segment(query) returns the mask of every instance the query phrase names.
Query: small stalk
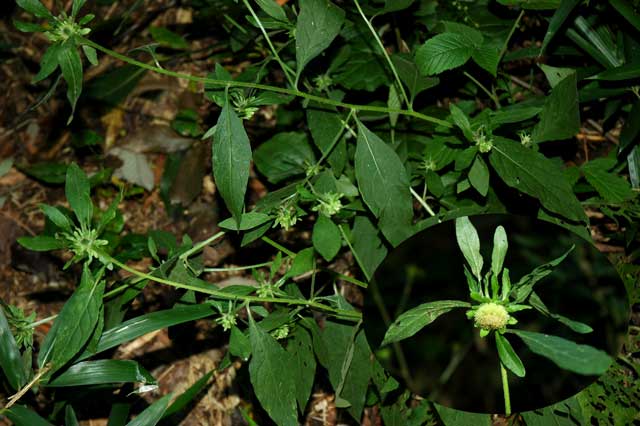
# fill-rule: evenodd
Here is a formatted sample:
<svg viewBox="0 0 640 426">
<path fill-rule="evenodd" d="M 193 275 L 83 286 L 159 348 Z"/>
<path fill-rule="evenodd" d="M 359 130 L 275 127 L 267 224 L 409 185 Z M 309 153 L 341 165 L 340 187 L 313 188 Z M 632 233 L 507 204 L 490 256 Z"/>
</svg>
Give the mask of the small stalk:
<svg viewBox="0 0 640 426">
<path fill-rule="evenodd" d="M 503 393 L 505 409 L 505 415 L 510 417 L 511 413 L 511 405 L 509 388 L 508 377 L 508 373 L 502 362 L 500 362 L 500 368 L 502 381 Z"/>
</svg>

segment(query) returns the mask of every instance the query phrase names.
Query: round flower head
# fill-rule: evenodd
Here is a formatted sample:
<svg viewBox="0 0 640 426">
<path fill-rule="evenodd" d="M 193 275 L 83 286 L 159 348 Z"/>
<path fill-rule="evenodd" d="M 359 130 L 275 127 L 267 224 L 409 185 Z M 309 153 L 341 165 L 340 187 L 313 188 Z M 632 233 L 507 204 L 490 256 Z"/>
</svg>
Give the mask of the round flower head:
<svg viewBox="0 0 640 426">
<path fill-rule="evenodd" d="M 508 324 L 509 319 L 509 315 L 506 308 L 503 306 L 492 302 L 490 303 L 482 303 L 475 312 L 474 318 L 475 326 L 488 331 L 502 329 Z"/>
</svg>

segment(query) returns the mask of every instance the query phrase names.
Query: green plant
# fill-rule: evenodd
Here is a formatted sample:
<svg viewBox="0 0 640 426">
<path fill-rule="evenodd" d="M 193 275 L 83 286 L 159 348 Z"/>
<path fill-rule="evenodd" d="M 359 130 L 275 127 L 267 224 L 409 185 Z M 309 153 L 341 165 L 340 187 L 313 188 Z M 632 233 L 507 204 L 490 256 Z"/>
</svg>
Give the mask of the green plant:
<svg viewBox="0 0 640 426">
<path fill-rule="evenodd" d="M 476 230 L 468 217 L 456 218 L 456 239 L 467 263 L 464 267 L 470 298 L 475 304 L 463 301 L 449 300 L 428 302 L 403 312 L 389 327 L 382 342 L 383 346 L 412 336 L 444 314 L 455 308 L 467 308 L 466 317 L 473 321 L 481 337 L 493 336 L 499 358 L 506 416 L 511 414 L 511 407 L 507 369 L 520 378 L 526 375 L 526 368 L 508 340 L 507 335 L 517 335 L 533 353 L 546 357 L 562 368 L 581 375 L 602 375 L 614 361 L 604 352 L 591 346 L 578 344 L 557 336 L 513 328 L 518 322 L 513 314 L 526 309 L 535 309 L 543 315 L 557 320 L 575 332 L 583 334 L 593 332 L 590 326 L 551 312 L 534 291 L 534 286 L 551 273 L 573 249 L 572 247 L 560 257 L 538 267 L 512 285 L 508 267 L 504 267 L 508 244 L 506 232 L 501 225 L 495 229 L 490 269 L 483 274 L 484 261 L 480 251 L 480 240 Z"/>
<path fill-rule="evenodd" d="M 637 254 L 640 151 L 634 143 L 638 135 L 637 1 L 592 2 L 540 0 L 461 1 L 407 0 L 298 0 L 281 5 L 272 0 L 196 0 L 180 2 L 195 21 L 172 29 L 145 22 L 129 27 L 143 3 L 72 1 L 55 16 L 38 0 L 17 0 L 15 27 L 18 31 L 42 33 L 48 43 L 31 89 L 44 88 L 33 109 L 56 97 L 60 84 L 66 84 L 72 145 L 63 155 L 36 165 L 18 157 L 16 166 L 33 179 L 54 186 L 64 184 L 68 206 L 39 206 L 46 219 L 41 236 L 20 238 L 22 246 L 64 258 L 66 274 L 80 282 L 57 316 L 37 320 L 6 303 L 0 311 L 0 364 L 13 397 L 2 412 L 18 424 L 48 424 L 36 414 L 39 389 L 67 387 L 86 390 L 129 383 L 140 393 L 157 386 L 154 378 L 138 362 L 109 359 L 107 351 L 150 332 L 204 318 L 221 328 L 228 346 L 221 370 L 237 361 L 245 364 L 256 399 L 274 423 L 293 426 L 308 412 L 311 389 L 326 383 L 342 416 L 358 423 L 366 407 L 379 404 L 382 418 L 389 424 L 449 423 L 446 410 L 413 401 L 374 359 L 364 336 L 357 298 L 349 298 L 351 286 L 362 292 L 389 250 L 415 233 L 447 219 L 488 212 L 527 212 L 589 237 L 590 214 L 596 209 L 619 225 L 607 237 Z M 151 162 L 139 150 L 112 146 L 88 117 L 97 108 L 129 115 L 125 102 L 146 75 L 151 73 L 188 83 L 180 90 L 204 102 L 198 108 L 186 107 L 169 118 L 170 126 L 184 137 L 150 149 L 167 153 L 158 191 L 171 218 L 180 220 L 201 188 L 202 176 L 211 174 L 222 217 L 220 229 L 199 242 L 155 229 L 136 234 L 119 208 L 124 201 L 134 203 L 156 187 Z M 486 306 L 470 311 L 481 327 L 501 325 L 481 318 L 493 310 L 503 322 L 506 306 L 497 274 L 488 277 L 473 276 L 476 302 Z M 155 424 L 184 411 L 213 375 L 210 371 L 171 404 L 168 396 L 160 398 L 129 424 Z M 620 131 L 603 155 L 580 157 L 571 141 L 589 119 Z M 206 247 L 238 236 L 239 247 L 262 254 L 268 260 L 229 267 L 204 264 Z M 151 283 L 167 286 L 178 301 L 151 313 L 148 305 L 134 315 L 132 307 Z M 54 422 L 73 423 L 75 401 L 58 392 L 48 418 Z M 250 273 L 254 285 L 217 286 L 207 273 Z M 33 346 L 38 360 L 33 369 L 30 340 L 35 327 L 54 321 L 42 344 Z M 186 184 L 193 193 L 174 198 L 172 191 L 183 175 L 194 179 Z M 517 303 L 507 290 L 509 304 L 537 306 L 532 292 Z M 104 154 L 116 156 L 124 163 L 114 171 Z M 625 18 L 624 23 L 602 19 L 616 13 Z M 84 57 L 93 66 L 102 62 L 85 77 Z M 0 163 L 0 176 L 11 167 L 11 161 Z M 471 307 L 466 301 L 440 308 Z M 143 271 L 132 263 L 137 261 L 149 262 Z M 83 7 L 97 12 L 80 17 Z M 99 13 L 112 6 L 121 13 Z M 506 340 L 499 326 L 493 335 Z M 548 21 L 547 31 L 533 30 Z M 202 154 L 210 141 L 210 157 Z"/>
</svg>

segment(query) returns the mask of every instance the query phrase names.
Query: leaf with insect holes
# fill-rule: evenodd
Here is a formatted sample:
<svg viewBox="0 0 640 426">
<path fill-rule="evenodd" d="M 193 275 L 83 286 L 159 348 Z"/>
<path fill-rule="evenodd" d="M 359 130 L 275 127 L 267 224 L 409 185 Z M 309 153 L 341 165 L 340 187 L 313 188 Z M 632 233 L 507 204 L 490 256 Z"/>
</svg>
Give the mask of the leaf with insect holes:
<svg viewBox="0 0 640 426">
<path fill-rule="evenodd" d="M 241 119 L 237 116 L 229 102 L 227 97 L 217 122 L 213 136 L 212 153 L 212 165 L 215 182 L 226 205 L 239 226 L 244 207 L 244 199 L 248 183 L 250 163 L 252 156 L 250 143 Z"/>
<path fill-rule="evenodd" d="M 434 321 L 440 316 L 450 311 L 455 308 L 462 308 L 471 306 L 468 302 L 452 300 L 443 300 L 439 301 L 425 303 L 404 312 L 390 325 L 380 346 L 384 346 L 394 342 L 409 338 Z"/>
</svg>

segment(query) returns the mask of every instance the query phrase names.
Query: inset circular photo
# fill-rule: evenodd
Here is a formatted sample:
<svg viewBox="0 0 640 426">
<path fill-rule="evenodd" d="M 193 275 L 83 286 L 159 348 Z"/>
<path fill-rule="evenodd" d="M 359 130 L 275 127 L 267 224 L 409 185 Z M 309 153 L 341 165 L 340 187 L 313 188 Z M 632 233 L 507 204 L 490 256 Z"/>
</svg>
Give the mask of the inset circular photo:
<svg viewBox="0 0 640 426">
<path fill-rule="evenodd" d="M 624 285 L 610 261 L 588 241 L 560 226 L 526 217 L 509 215 L 484 215 L 471 217 L 463 217 L 436 225 L 412 237 L 390 253 L 375 273 L 365 305 L 364 322 L 368 340 L 377 358 L 389 373 L 418 395 L 449 408 L 480 413 L 510 413 L 538 409 L 569 398 L 588 386 L 607 370 L 621 347 L 628 323 L 629 307 Z"/>
</svg>

